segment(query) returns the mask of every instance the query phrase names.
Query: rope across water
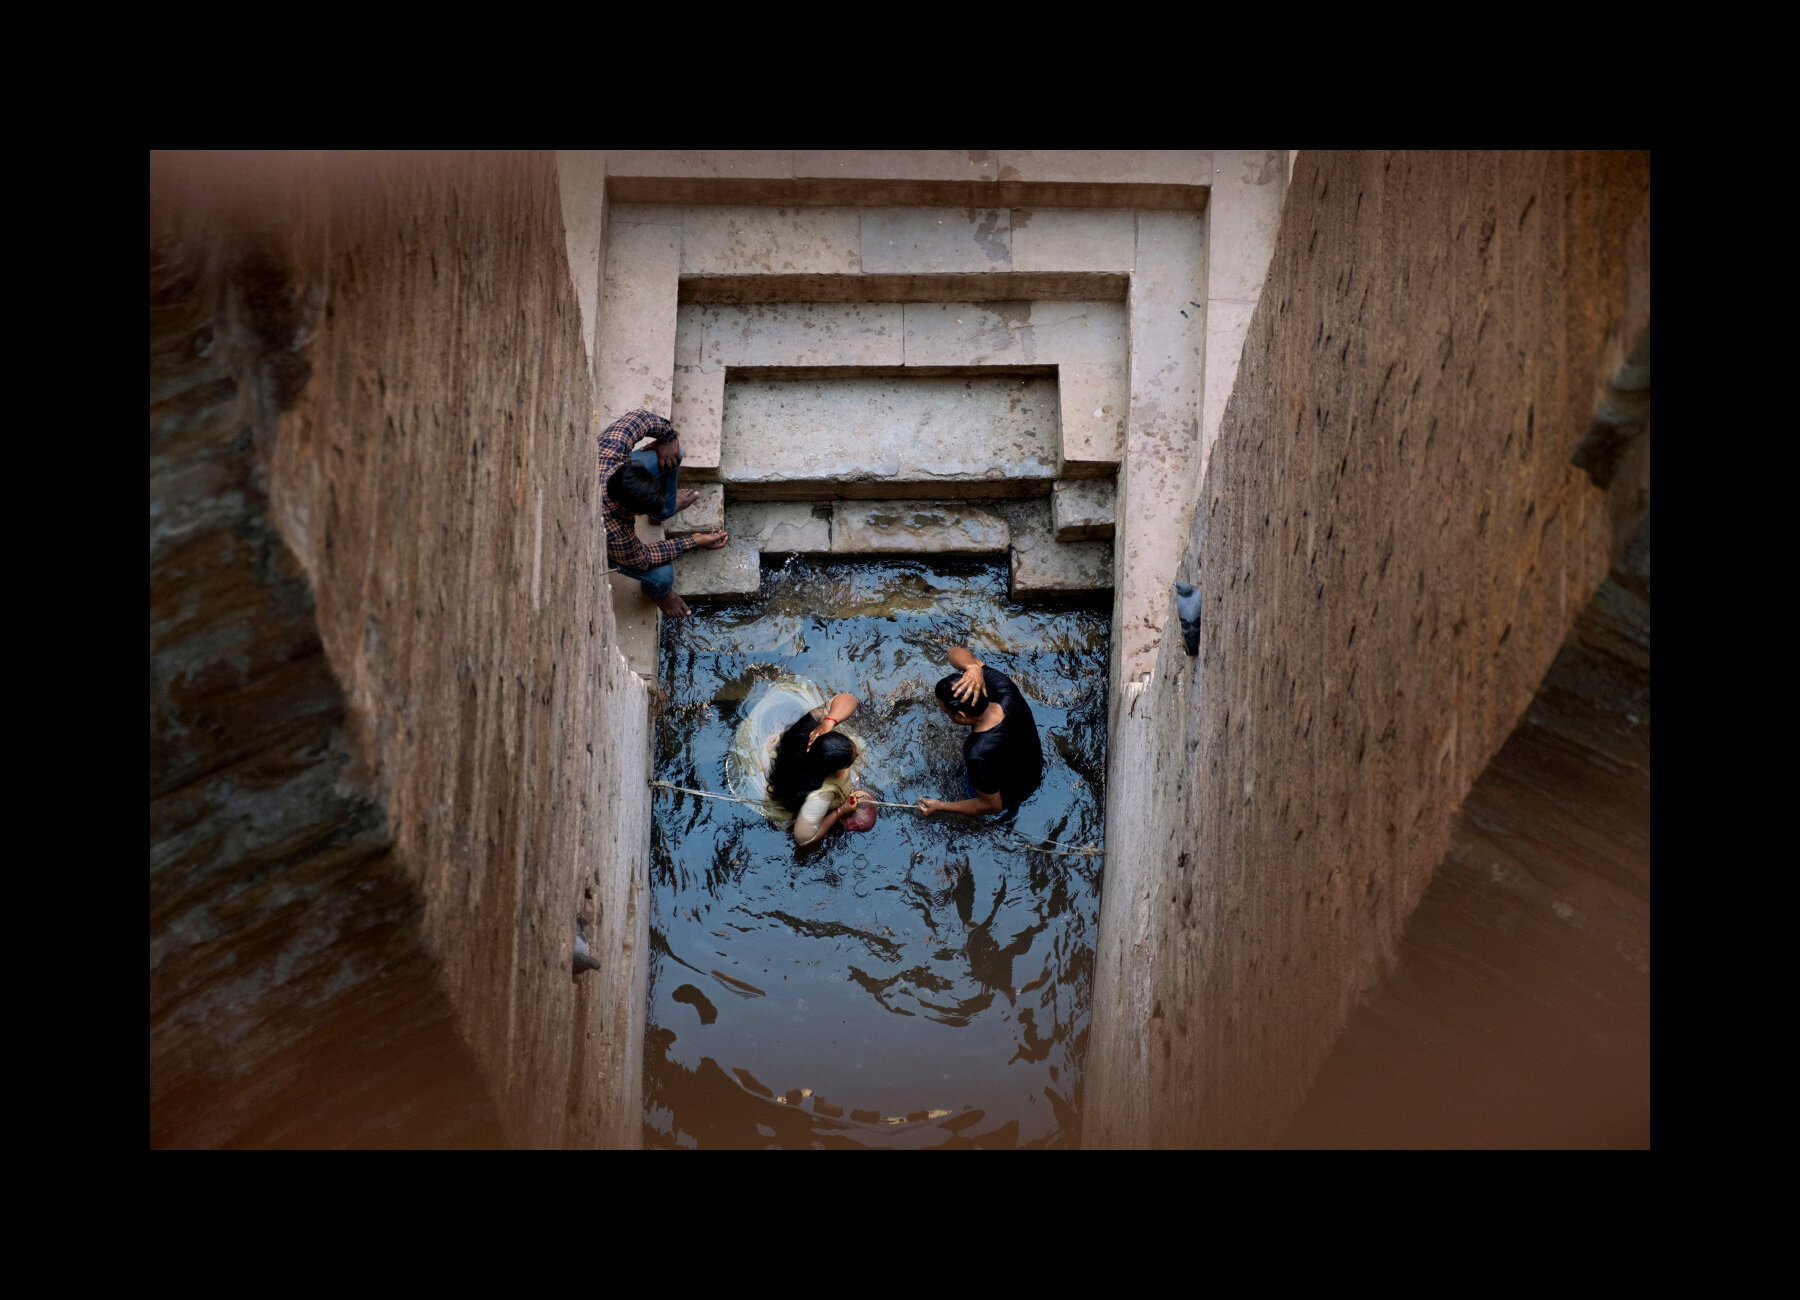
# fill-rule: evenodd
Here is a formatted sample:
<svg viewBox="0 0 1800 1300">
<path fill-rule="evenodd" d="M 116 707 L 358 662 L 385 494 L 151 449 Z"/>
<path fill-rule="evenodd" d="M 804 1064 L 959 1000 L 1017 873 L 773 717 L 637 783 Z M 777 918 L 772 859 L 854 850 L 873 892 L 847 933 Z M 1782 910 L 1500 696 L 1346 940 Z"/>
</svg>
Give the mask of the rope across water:
<svg viewBox="0 0 1800 1300">
<path fill-rule="evenodd" d="M 1001 837 L 1026 850 L 1054 855 L 1103 857 L 1103 850 L 1091 843 L 1079 846 L 1066 846 L 1054 841 L 1048 841 L 1056 848 L 1044 848 L 1015 833 L 1003 832 Z M 749 799 L 679 786 L 667 781 L 654 779 L 647 782 L 651 787 L 708 799 L 759 807 L 779 807 L 773 801 Z M 870 798 L 866 801 L 879 807 L 904 808 L 919 812 L 917 804 L 883 801 Z"/>
</svg>

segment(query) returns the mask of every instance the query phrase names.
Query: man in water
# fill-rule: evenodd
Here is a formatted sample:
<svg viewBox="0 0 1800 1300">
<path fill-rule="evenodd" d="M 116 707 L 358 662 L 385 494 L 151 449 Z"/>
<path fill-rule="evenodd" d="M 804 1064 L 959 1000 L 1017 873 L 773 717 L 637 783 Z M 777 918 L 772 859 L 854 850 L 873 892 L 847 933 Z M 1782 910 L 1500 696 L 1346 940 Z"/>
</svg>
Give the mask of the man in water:
<svg viewBox="0 0 1800 1300">
<path fill-rule="evenodd" d="M 944 677 L 936 686 L 936 696 L 952 722 L 973 729 L 964 742 L 965 785 L 971 796 L 954 802 L 923 797 L 917 808 L 927 816 L 939 811 L 979 814 L 1015 808 L 1035 789 L 1042 776 L 1042 756 L 1036 724 L 1028 704 L 1009 676 L 981 663 L 965 647 L 954 647 L 947 653 L 951 666 L 961 671 Z"/>
<path fill-rule="evenodd" d="M 678 467 L 682 458 L 677 432 L 667 419 L 646 410 L 633 410 L 611 424 L 598 436 L 598 472 L 601 485 L 601 509 L 610 561 L 619 571 L 641 583 L 645 594 L 669 617 L 684 617 L 689 611 L 684 599 L 674 593 L 673 561 L 678 555 L 695 548 L 719 549 L 730 540 L 724 531 L 646 542 L 636 537 L 634 516 L 645 513 L 659 523 L 693 503 L 699 495 L 692 489 L 677 489 Z M 636 443 L 649 436 L 655 445 L 633 452 Z"/>
</svg>

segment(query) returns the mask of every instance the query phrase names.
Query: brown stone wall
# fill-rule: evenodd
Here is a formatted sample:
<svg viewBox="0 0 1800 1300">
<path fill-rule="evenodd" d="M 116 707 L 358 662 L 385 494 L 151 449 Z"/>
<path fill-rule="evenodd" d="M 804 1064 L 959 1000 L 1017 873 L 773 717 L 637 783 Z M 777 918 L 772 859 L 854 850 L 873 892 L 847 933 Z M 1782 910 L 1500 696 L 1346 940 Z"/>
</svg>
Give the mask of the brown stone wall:
<svg viewBox="0 0 1800 1300">
<path fill-rule="evenodd" d="M 262 297 L 293 319 L 271 348 L 279 422 L 265 419 L 242 472 L 267 483 L 268 513 L 253 504 L 261 539 L 296 602 L 313 601 L 294 636 L 311 639 L 314 680 L 341 720 L 329 786 L 371 824 L 415 938 L 408 960 L 424 963 L 493 1099 L 505 1141 L 522 1145 L 636 1145 L 641 1045 L 629 1030 L 642 989 L 646 920 L 640 892 L 648 823 L 646 695 L 615 651 L 595 519 L 591 379 L 566 255 L 554 163 L 549 155 L 234 158 L 228 168 L 164 158 L 162 170 L 192 177 L 184 193 L 238 214 L 232 239 L 255 246 L 268 268 Z M 571 959 L 578 918 L 603 969 L 572 979 Z M 183 931 L 186 914 L 152 915 L 153 969 L 159 935 Z M 350 915 L 363 900 L 349 883 L 320 888 Z M 221 606 L 214 616 L 222 637 L 236 637 L 244 612 Z M 278 953 L 255 950 L 244 963 L 270 965 L 270 987 L 283 985 Z M 170 482 L 166 510 L 184 511 L 193 483 Z M 175 723 L 157 714 L 153 626 L 153 748 Z M 270 905 L 263 899 L 228 923 L 245 933 Z M 232 1027 L 258 1033 L 258 1007 L 243 1007 Z M 317 795 L 307 813 L 333 825 L 338 815 Z M 225 851 L 218 868 L 228 878 L 245 869 Z"/>
<path fill-rule="evenodd" d="M 1109 849 L 1089 1075 L 1090 1139 L 1098 1145 L 1265 1144 L 1280 1135 L 1362 991 L 1378 978 L 1446 846 L 1452 818 L 1472 782 L 1509 734 L 1648 497 L 1648 437 L 1637 438 L 1600 485 L 1573 462 L 1628 359 L 1648 352 L 1648 158 L 1632 154 L 1342 154 L 1301 152 L 1272 262 L 1196 507 L 1180 576 L 1205 590 L 1201 655 L 1190 660 L 1170 618 L 1150 684 L 1132 695 L 1113 740 Z"/>
<path fill-rule="evenodd" d="M 1397 968 L 1358 1006 L 1280 1145 L 1292 1148 L 1646 1148 L 1651 1141 L 1651 526 L 1648 519 L 1580 617 L 1519 724 L 1474 784 L 1453 824 L 1449 848 L 1402 936 Z"/>
<path fill-rule="evenodd" d="M 149 520 L 149 1002 L 150 1141 L 154 1147 L 491 1146 L 502 1142 L 496 1112 L 422 942 L 423 901 L 397 862 L 384 809 L 353 779 L 343 693 L 319 642 L 311 588 L 271 521 L 261 449 L 273 434 L 277 412 L 307 375 L 305 313 L 267 241 L 204 169 L 158 158 L 151 177 Z"/>
</svg>

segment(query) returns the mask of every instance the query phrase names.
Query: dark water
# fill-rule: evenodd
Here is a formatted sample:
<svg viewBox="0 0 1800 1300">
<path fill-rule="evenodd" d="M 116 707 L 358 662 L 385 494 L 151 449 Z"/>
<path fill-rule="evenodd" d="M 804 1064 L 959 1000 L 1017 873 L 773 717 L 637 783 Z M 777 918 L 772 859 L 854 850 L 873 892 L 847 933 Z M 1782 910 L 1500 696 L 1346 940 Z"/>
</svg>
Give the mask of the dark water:
<svg viewBox="0 0 1800 1300">
<path fill-rule="evenodd" d="M 1044 784 L 1015 814 L 990 819 L 885 808 L 870 832 L 836 830 L 805 850 L 749 806 L 656 792 L 644 1129 L 647 1147 L 1076 1146 L 1102 860 L 1031 852 L 1006 839 L 1102 845 L 1108 607 L 1013 604 L 1001 565 L 897 560 L 836 565 L 803 561 L 765 570 L 761 603 L 708 608 L 664 626 L 662 678 L 674 691 L 657 729 L 656 776 L 679 785 L 728 793 L 724 764 L 741 714 L 782 670 L 860 700 L 849 726 L 868 746 L 856 782 L 883 800 L 962 799 L 961 728 L 947 721 L 931 693 L 957 643 L 1013 677 L 1032 705 L 1045 757 Z"/>
</svg>

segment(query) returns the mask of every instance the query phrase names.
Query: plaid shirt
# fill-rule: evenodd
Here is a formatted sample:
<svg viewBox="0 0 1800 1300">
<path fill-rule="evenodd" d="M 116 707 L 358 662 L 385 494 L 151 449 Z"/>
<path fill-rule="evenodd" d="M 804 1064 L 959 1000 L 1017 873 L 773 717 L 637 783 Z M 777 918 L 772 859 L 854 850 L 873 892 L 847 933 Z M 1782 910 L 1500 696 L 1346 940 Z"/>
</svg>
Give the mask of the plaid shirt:
<svg viewBox="0 0 1800 1300">
<path fill-rule="evenodd" d="M 598 435 L 598 471 L 601 490 L 601 508 L 609 555 L 615 566 L 647 571 L 671 562 L 678 555 L 695 548 L 697 542 L 691 537 L 645 542 L 636 535 L 633 515 L 611 499 L 605 490 L 611 475 L 629 458 L 636 443 L 647 436 L 663 443 L 678 436 L 673 426 L 664 418 L 646 410 L 634 410 L 617 420 Z"/>
</svg>

